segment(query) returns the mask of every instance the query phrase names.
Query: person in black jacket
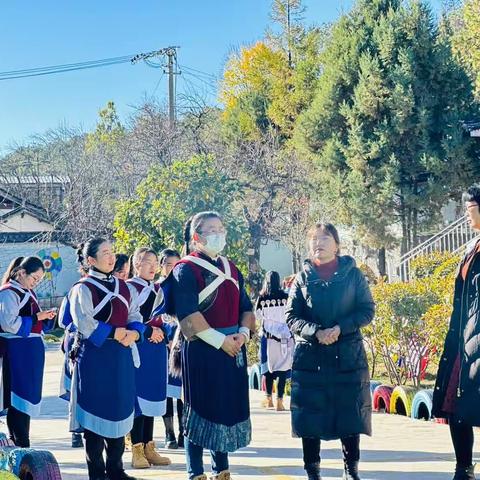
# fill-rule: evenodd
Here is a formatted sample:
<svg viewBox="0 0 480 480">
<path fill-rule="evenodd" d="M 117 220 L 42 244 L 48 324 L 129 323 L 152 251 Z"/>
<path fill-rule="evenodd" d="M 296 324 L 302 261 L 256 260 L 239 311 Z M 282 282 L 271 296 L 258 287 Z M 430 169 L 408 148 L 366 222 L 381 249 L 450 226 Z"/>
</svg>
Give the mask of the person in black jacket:
<svg viewBox="0 0 480 480">
<path fill-rule="evenodd" d="M 453 309 L 442 355 L 439 366 L 433 398 L 433 415 L 438 418 L 448 418 L 451 436 L 456 456 L 456 468 L 453 480 L 475 480 L 472 456 L 474 439 L 473 426 L 480 426 L 480 344 L 478 340 L 480 333 L 479 289 L 480 283 L 480 242 L 476 241 L 467 251 L 459 266 L 455 282 Z M 473 229 L 480 231 L 480 186 L 476 185 L 469 188 L 463 196 L 467 216 Z"/>
<path fill-rule="evenodd" d="M 308 234 L 309 259 L 304 262 L 303 269 L 296 277 L 291 289 L 286 310 L 287 322 L 296 340 L 292 371 L 291 406 L 293 435 L 302 438 L 304 467 L 310 480 L 320 480 L 320 440 L 341 439 L 344 462 L 344 480 L 358 480 L 359 444 L 360 434 L 371 435 L 371 399 L 367 359 L 360 328 L 370 323 L 374 316 L 374 303 L 365 277 L 356 266 L 353 258 L 339 255 L 340 244 L 338 232 L 333 224 L 315 224 Z"/>
</svg>

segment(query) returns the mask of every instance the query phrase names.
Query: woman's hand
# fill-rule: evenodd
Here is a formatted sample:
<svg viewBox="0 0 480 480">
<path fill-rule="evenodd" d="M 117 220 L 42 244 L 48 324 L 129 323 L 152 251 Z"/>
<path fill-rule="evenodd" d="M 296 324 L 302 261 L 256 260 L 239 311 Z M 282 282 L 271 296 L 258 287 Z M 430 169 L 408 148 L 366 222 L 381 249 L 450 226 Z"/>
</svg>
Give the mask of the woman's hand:
<svg viewBox="0 0 480 480">
<path fill-rule="evenodd" d="M 229 356 L 234 357 L 238 354 L 241 349 L 241 347 L 238 343 L 236 337 L 238 335 L 227 335 L 225 338 L 223 343 L 221 347 L 223 351 L 229 355 Z"/>
<path fill-rule="evenodd" d="M 340 328 L 337 324 L 337 326 L 331 328 L 325 329 L 321 329 L 316 332 L 316 338 L 320 344 L 329 345 L 336 343 L 338 339 L 341 332 Z"/>
<path fill-rule="evenodd" d="M 126 334 L 124 338 L 119 342 L 126 347 L 128 347 L 135 343 L 140 337 L 140 333 L 135 330 L 126 330 Z"/>
<path fill-rule="evenodd" d="M 127 331 L 126 329 L 122 327 L 117 327 L 119 328 L 115 328 L 114 337 L 114 339 L 120 343 L 122 342 L 122 341 L 125 337 L 127 333 Z"/>
<path fill-rule="evenodd" d="M 164 334 L 162 330 L 160 328 L 156 327 L 152 327 L 152 333 L 149 339 L 150 342 L 154 343 L 158 343 L 162 342 L 164 338 Z"/>
<path fill-rule="evenodd" d="M 56 309 L 52 309 L 50 310 L 42 311 L 37 313 L 37 318 L 39 321 L 48 320 L 55 318 L 56 314 Z"/>
<path fill-rule="evenodd" d="M 236 342 L 239 347 L 240 350 L 242 347 L 246 342 L 246 337 L 242 333 L 238 333 L 233 335 Z"/>
</svg>

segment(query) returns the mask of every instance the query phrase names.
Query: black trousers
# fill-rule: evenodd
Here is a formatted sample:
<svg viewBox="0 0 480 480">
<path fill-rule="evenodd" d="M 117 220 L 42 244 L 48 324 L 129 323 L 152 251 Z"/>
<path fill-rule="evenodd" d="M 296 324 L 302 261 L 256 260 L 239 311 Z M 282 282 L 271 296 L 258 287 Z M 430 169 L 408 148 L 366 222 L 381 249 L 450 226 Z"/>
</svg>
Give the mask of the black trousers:
<svg viewBox="0 0 480 480">
<path fill-rule="evenodd" d="M 473 427 L 459 423 L 453 419 L 450 419 L 449 426 L 456 457 L 456 463 L 461 467 L 471 467 L 473 460 L 473 454 L 474 436 Z"/>
<path fill-rule="evenodd" d="M 174 416 L 173 399 L 172 397 L 167 397 L 167 404 L 166 413 L 162 416 L 165 418 L 172 417 Z M 177 410 L 178 416 L 180 419 L 183 415 L 183 402 L 181 399 L 177 399 Z"/>
<path fill-rule="evenodd" d="M 282 399 L 285 391 L 286 380 L 286 376 L 287 372 L 285 371 L 277 371 L 275 372 L 267 372 L 263 375 L 265 376 L 266 392 L 267 395 L 271 396 L 273 391 L 273 384 L 275 379 L 278 378 L 277 389 L 277 397 Z"/>
<path fill-rule="evenodd" d="M 360 457 L 360 435 L 353 435 L 341 439 L 343 458 L 345 462 L 351 464 L 359 461 Z M 320 447 L 321 443 L 320 439 L 310 438 L 302 438 L 303 453 L 303 457 L 305 468 L 311 464 L 320 463 Z"/>
<path fill-rule="evenodd" d="M 131 433 L 131 439 L 133 445 L 140 443 L 144 443 L 145 444 L 153 440 L 154 422 L 154 417 L 150 417 L 141 415 L 134 419 L 134 424 Z"/>
<path fill-rule="evenodd" d="M 7 425 L 10 437 L 17 447 L 28 448 L 30 447 L 29 431 L 30 433 L 30 416 L 10 406 L 7 413 Z"/>
<path fill-rule="evenodd" d="M 116 480 L 120 479 L 123 472 L 123 467 L 122 458 L 125 446 L 124 437 L 112 439 L 103 437 L 89 430 L 85 430 L 84 434 L 85 440 L 86 456 L 89 478 L 91 480 L 102 479 L 107 475 L 110 480 Z M 106 450 L 106 463 L 103 455 L 104 450 Z"/>
</svg>

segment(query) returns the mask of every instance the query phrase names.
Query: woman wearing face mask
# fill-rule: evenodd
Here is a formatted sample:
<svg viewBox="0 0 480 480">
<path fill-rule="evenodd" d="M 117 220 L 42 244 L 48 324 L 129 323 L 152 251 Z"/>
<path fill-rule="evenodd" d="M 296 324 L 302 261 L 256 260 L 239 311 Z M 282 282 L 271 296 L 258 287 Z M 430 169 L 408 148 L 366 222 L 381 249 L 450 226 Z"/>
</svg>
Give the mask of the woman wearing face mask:
<svg viewBox="0 0 480 480">
<path fill-rule="evenodd" d="M 182 352 L 182 373 L 185 406 L 184 411 L 185 448 L 189 480 L 206 480 L 203 467 L 203 448 L 210 451 L 212 461 L 213 479 L 230 480 L 228 452 L 232 452 L 249 444 L 251 435 L 248 393 L 248 383 L 245 345 L 255 327 L 255 318 L 252 311 L 252 305 L 245 291 L 243 277 L 234 264 L 220 255 L 225 246 L 226 234 L 222 219 L 217 212 L 201 212 L 193 217 L 186 227 L 185 233 L 186 249 L 188 254 L 174 268 L 172 273 L 173 293 L 176 314 L 180 323 L 181 330 L 186 339 Z"/>
<path fill-rule="evenodd" d="M 183 403 L 181 398 L 182 392 L 181 370 L 181 365 L 173 366 L 169 366 L 169 372 L 167 390 L 167 409 L 163 419 L 165 427 L 165 447 L 171 449 L 184 448 L 183 422 Z M 180 259 L 180 253 L 173 249 L 164 249 L 160 255 L 160 264 L 161 272 L 160 283 L 166 279 Z M 177 325 L 176 317 L 164 314 L 162 317 L 167 335 L 169 358 L 175 338 L 175 348 L 180 348 L 179 335 L 176 336 L 178 323 Z M 179 429 L 178 442 L 175 435 L 174 426 L 174 399 L 176 399 L 176 405 Z"/>
<path fill-rule="evenodd" d="M 89 273 L 74 286 L 70 295 L 70 309 L 77 332 L 77 336 L 73 351 L 75 365 L 72 383 L 72 432 L 83 427 L 89 480 L 132 480 L 123 469 L 124 436 L 131 430 L 133 424 L 136 393 L 134 365 L 135 342 L 141 341 L 145 330 L 139 308 L 138 297 L 133 295 L 125 282 L 112 276 L 115 260 L 111 243 L 103 238 L 91 238 L 84 244 L 83 255 Z M 102 456 L 106 448 L 106 462 Z"/>
<path fill-rule="evenodd" d="M 302 438 L 304 466 L 309 480 L 320 480 L 320 440 L 341 439 L 344 463 L 344 480 L 358 480 L 359 444 L 360 434 L 371 435 L 371 398 L 368 365 L 360 329 L 372 321 L 374 314 L 374 304 L 367 282 L 352 257 L 339 255 L 340 242 L 337 230 L 332 224 L 317 224 L 308 233 L 309 259 L 305 261 L 302 271 L 297 275 L 290 292 L 286 310 L 287 322 L 297 341 L 293 359 L 291 400 L 292 426 L 294 436 Z"/>
<path fill-rule="evenodd" d="M 159 288 L 153 281 L 158 269 L 158 260 L 156 252 L 146 246 L 135 250 L 132 261 L 135 276 L 126 283 L 134 289 L 133 294 L 137 296 L 143 321 L 146 326 L 145 336 L 149 339 L 138 346 L 140 358 L 140 365 L 135 371 L 137 392 L 136 415 L 131 433 L 132 451 L 132 468 L 148 468 L 152 465 L 163 466 L 172 463 L 169 459 L 158 454 L 155 449 L 155 444 L 153 440 L 154 422 L 154 417 L 163 415 L 166 410 L 167 370 L 167 352 L 164 340 L 163 323 L 161 317 L 151 318 L 152 310 Z"/>
<path fill-rule="evenodd" d="M 52 320 L 56 314 L 54 310 L 41 311 L 33 288 L 40 283 L 44 276 L 44 265 L 38 257 L 19 257 L 11 262 L 3 278 L 0 293 L 0 349 L 3 355 L 1 359 L 3 399 L 0 399 L 1 410 L 8 408 L 7 423 L 10 437 L 17 446 L 25 448 L 30 447 L 30 417 L 40 415 L 40 410 L 45 353 L 44 345 L 41 336 L 44 321 Z"/>
</svg>

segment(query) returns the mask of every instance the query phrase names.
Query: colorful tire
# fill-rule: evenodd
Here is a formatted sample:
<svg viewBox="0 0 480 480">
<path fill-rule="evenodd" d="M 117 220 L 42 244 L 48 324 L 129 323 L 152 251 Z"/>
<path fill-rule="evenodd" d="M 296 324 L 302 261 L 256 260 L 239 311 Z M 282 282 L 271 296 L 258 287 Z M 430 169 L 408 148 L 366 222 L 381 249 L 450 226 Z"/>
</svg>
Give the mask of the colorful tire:
<svg viewBox="0 0 480 480">
<path fill-rule="evenodd" d="M 20 480 L 61 480 L 61 473 L 57 462 L 52 453 L 48 451 L 28 449 L 13 449 L 10 456 L 10 460 L 12 467 L 12 471 L 18 476 Z"/>
<path fill-rule="evenodd" d="M 374 392 L 377 387 L 381 385 L 381 382 L 375 381 L 371 381 L 370 384 L 370 390 L 373 397 Z"/>
<path fill-rule="evenodd" d="M 384 411 L 386 413 L 390 413 L 390 403 L 391 395 L 394 388 L 389 386 L 384 385 L 380 385 L 375 388 L 373 395 L 373 410 L 377 412 Z"/>
<path fill-rule="evenodd" d="M 249 387 L 250 389 L 259 390 L 261 389 L 261 381 L 262 377 L 260 373 L 260 369 L 258 364 L 254 364 L 250 369 L 249 374 Z"/>
<path fill-rule="evenodd" d="M 0 433 L 0 447 L 11 447 L 15 446 L 12 440 L 9 439 L 5 433 Z"/>
<path fill-rule="evenodd" d="M 396 414 L 410 417 L 412 410 L 412 402 L 417 392 L 417 390 L 411 387 L 397 386 L 393 391 L 390 400 L 390 414 Z"/>
<path fill-rule="evenodd" d="M 4 471 L 0 470 L 0 480 L 18 480 L 18 477 L 12 473 L 7 471 Z"/>
<path fill-rule="evenodd" d="M 418 391 L 414 398 L 413 398 L 411 410 L 411 416 L 413 419 L 430 421 L 432 417 L 432 408 L 433 390 L 424 390 Z"/>
</svg>

